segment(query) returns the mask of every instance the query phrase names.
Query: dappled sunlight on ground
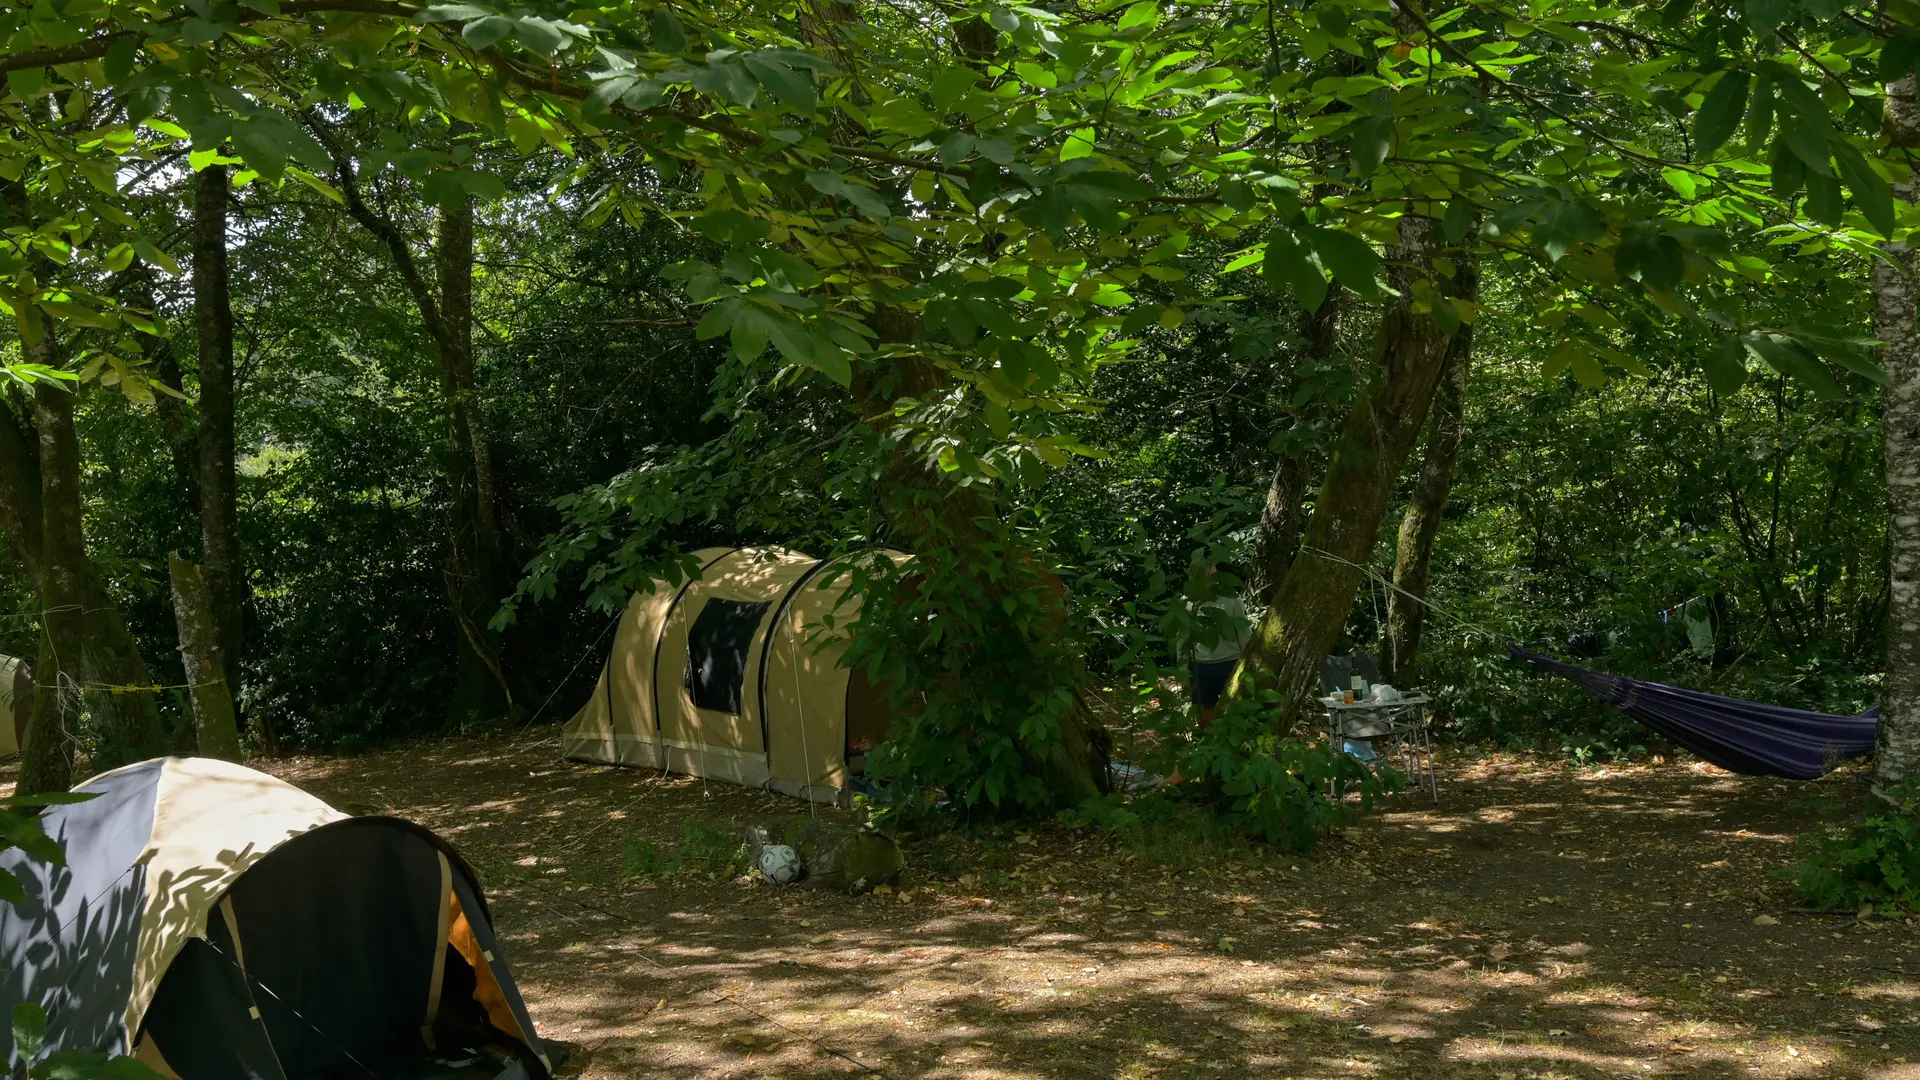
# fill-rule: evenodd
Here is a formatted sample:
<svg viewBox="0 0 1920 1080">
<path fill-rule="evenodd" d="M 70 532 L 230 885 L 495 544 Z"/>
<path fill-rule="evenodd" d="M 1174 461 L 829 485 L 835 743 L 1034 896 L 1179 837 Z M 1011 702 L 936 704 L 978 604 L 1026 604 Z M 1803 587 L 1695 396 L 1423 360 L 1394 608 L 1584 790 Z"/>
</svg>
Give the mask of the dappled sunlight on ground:
<svg viewBox="0 0 1920 1080">
<path fill-rule="evenodd" d="M 543 1030 L 577 1048 L 568 1072 L 588 1077 L 817 1077 L 869 1074 L 911 1078 L 1463 1077 L 1509 1080 L 1611 1076 L 1804 1077 L 1919 1080 L 1920 932 L 1905 922 L 1797 913 L 1767 872 L 1793 858 L 1792 839 L 1819 819 L 1807 798 L 1859 799 L 1846 777 L 1808 786 L 1733 777 L 1691 762 L 1572 771 L 1509 754 L 1443 763 L 1441 804 L 1394 805 L 1311 856 L 1176 842 L 1151 845 L 1053 826 L 914 841 L 899 890 L 855 899 L 658 863 L 698 842 L 687 823 L 738 823 L 809 811 L 802 803 L 696 780 L 558 763 L 550 740 L 430 742 L 352 759 L 295 759 L 274 769 L 349 810 L 407 815 L 450 835 L 485 878 L 503 941 Z"/>
</svg>

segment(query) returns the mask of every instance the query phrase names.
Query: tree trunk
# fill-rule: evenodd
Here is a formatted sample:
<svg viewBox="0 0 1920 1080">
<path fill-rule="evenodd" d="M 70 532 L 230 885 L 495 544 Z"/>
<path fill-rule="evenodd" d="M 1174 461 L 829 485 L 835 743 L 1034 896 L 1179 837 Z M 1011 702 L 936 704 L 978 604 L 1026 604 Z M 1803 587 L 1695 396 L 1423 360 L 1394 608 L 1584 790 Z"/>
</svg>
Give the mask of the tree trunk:
<svg viewBox="0 0 1920 1080">
<path fill-rule="evenodd" d="M 35 386 L 35 424 L 38 431 L 42 505 L 40 598 L 42 631 L 39 690 L 19 785 L 24 794 L 63 790 L 71 786 L 83 689 L 93 681 L 85 632 L 86 574 L 81 512 L 79 448 L 72 420 L 72 391 L 45 381 Z M 53 360 L 50 330 L 47 337 L 28 350 L 40 364 Z"/>
<path fill-rule="evenodd" d="M 231 693 L 225 677 L 226 664 L 213 613 L 211 591 L 200 567 L 174 552 L 169 555 L 169 568 L 183 667 L 195 717 L 198 751 L 203 755 L 239 761 L 242 757 Z"/>
<path fill-rule="evenodd" d="M 455 692 L 448 712 L 456 718 L 492 718 L 512 709 L 513 699 L 498 636 L 488 625 L 509 587 L 508 553 L 500 526 L 491 448 L 474 376 L 471 293 L 474 252 L 474 203 L 465 198 L 441 210 L 432 253 L 435 281 L 429 283 L 407 239 L 392 222 L 364 203 L 350 151 L 319 112 L 309 109 L 304 119 L 334 161 L 336 179 L 349 213 L 384 246 L 408 290 L 435 349 L 449 431 L 448 466 L 450 537 L 446 582 L 458 643 Z"/>
<path fill-rule="evenodd" d="M 506 553 L 498 521 L 495 480 L 490 443 L 474 375 L 471 290 L 474 253 L 474 203 L 468 198 L 442 209 L 434 247 L 441 330 L 435 335 L 451 446 L 449 471 L 452 533 L 447 578 L 462 647 L 455 691 L 455 712 L 485 718 L 500 715 L 512 707 L 512 694 L 504 673 L 499 636 L 488 624 L 508 589 Z"/>
<path fill-rule="evenodd" d="M 1035 661 L 1051 655 L 1067 658 L 1060 641 L 1066 622 L 1065 585 L 999 526 L 999 508 L 976 490 L 951 484 L 909 448 L 891 442 L 892 402 L 908 396 L 923 400 L 946 382 L 946 376 L 921 356 L 896 357 L 881 369 L 857 371 L 852 387 L 855 407 L 888 452 L 875 488 L 881 511 L 894 535 L 927 566 L 951 565 L 967 576 L 969 608 L 980 622 L 962 631 L 1000 647 L 1019 654 L 1016 664 L 1047 673 L 1060 686 L 1072 686 L 1079 673 L 1066 666 Z M 1077 693 L 1072 707 L 1061 712 L 1057 728 L 1038 737 L 1017 739 L 1026 772 L 1038 777 L 1056 807 L 1076 806 L 1103 793 L 1107 772 L 1107 746 L 1103 731 Z M 917 327 L 911 314 L 887 308 L 873 322 L 883 341 L 912 342 Z M 1016 613 L 1026 610 L 1018 593 L 1029 590 L 1043 595 L 1038 616 L 1023 624 Z M 930 676 L 950 685 L 969 676 L 965 672 L 944 671 Z M 955 648 L 958 635 L 948 635 L 943 646 Z M 953 583 L 927 583 L 922 588 L 948 588 Z M 1033 686 L 1037 697 L 1045 697 L 1046 686 Z"/>
<path fill-rule="evenodd" d="M 1434 275 L 1435 221 L 1410 214 L 1401 219 L 1399 245 L 1391 254 L 1400 295 L 1385 312 L 1376 339 L 1380 371 L 1351 406 L 1298 550 L 1255 631 L 1233 691 L 1242 694 L 1250 690 L 1249 670 L 1270 674 L 1290 710 L 1317 680 L 1319 668 L 1342 632 L 1378 536 L 1380 523 L 1403 463 L 1420 432 L 1443 367 L 1449 339 L 1432 317 L 1411 311 L 1412 282 Z"/>
<path fill-rule="evenodd" d="M 232 318 L 227 243 L 229 180 L 226 167 L 215 163 L 198 172 L 194 184 L 192 283 L 198 339 L 198 482 L 204 573 L 225 688 L 238 689 L 245 579 L 237 524 L 235 407 Z"/>
<path fill-rule="evenodd" d="M 1251 584 L 1254 595 L 1269 603 L 1297 553 L 1304 520 L 1305 502 L 1311 480 L 1322 464 L 1318 446 L 1296 446 L 1279 455 L 1270 482 L 1254 544 Z M 1335 284 L 1319 308 L 1305 316 L 1302 327 L 1309 358 L 1324 360 L 1332 357 L 1338 342 L 1338 319 L 1344 291 Z M 1301 415 L 1299 422 L 1303 424 L 1320 416 L 1317 408 Z"/>
<path fill-rule="evenodd" d="M 1470 323 L 1460 327 L 1447 348 L 1445 367 L 1430 410 L 1421 467 L 1399 530 L 1392 588 L 1389 594 L 1384 671 L 1390 684 L 1410 685 L 1417 661 L 1425 614 L 1430 559 L 1454 478 L 1456 461 L 1465 435 L 1464 406 L 1470 371 L 1473 332 Z M 1457 295 L 1472 302 L 1478 295 L 1478 266 L 1472 255 L 1460 256 Z"/>
<path fill-rule="evenodd" d="M 1875 763 L 1874 790 L 1883 796 L 1920 771 L 1920 327 L 1916 327 L 1916 288 L 1914 251 L 1906 243 L 1888 242 L 1882 246 L 1887 258 L 1874 264 L 1875 333 L 1884 343 L 1878 361 L 1891 380 L 1884 393 L 1885 466 L 1889 505 L 1888 546 L 1890 569 L 1886 670 L 1880 690 L 1881 709 Z M 1889 85 L 1883 124 L 1896 148 L 1920 145 L 1920 106 L 1915 99 L 1915 79 L 1910 74 Z M 1909 203 L 1915 201 L 1915 187 L 1908 182 L 1893 185 L 1896 198 Z"/>
</svg>

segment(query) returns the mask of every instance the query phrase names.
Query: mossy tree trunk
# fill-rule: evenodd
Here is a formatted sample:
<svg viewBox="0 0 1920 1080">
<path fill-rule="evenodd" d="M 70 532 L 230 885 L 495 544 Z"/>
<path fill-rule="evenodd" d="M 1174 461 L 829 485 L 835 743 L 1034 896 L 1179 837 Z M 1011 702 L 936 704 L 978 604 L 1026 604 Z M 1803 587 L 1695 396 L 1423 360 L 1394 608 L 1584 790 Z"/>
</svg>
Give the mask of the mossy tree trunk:
<svg viewBox="0 0 1920 1080">
<path fill-rule="evenodd" d="M 1376 337 L 1376 369 L 1350 408 L 1295 555 L 1275 590 L 1272 602 L 1256 627 L 1233 691 L 1246 694 L 1257 670 L 1290 702 L 1300 702 L 1317 679 L 1319 668 L 1341 634 L 1378 537 L 1380 524 L 1403 464 L 1421 431 L 1444 365 L 1449 338 L 1432 315 L 1414 312 L 1412 283 L 1422 278 L 1442 280 L 1434 261 L 1439 251 L 1436 221 L 1410 213 L 1401 219 L 1399 243 L 1388 253 L 1400 295 L 1385 311 Z"/>
</svg>

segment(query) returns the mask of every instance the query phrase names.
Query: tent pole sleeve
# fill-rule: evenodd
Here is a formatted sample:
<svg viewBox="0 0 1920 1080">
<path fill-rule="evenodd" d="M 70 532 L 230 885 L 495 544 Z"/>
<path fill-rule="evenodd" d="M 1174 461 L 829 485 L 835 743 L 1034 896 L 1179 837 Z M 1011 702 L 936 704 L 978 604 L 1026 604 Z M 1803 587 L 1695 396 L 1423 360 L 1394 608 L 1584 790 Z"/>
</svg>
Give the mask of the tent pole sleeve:
<svg viewBox="0 0 1920 1080">
<path fill-rule="evenodd" d="M 799 591 L 826 567 L 830 560 L 822 559 L 798 577 L 781 598 L 768 622 L 763 641 L 757 682 L 758 688 L 759 717 L 763 751 L 771 764 L 770 725 L 767 704 L 768 670 L 775 637 L 786 612 Z"/>
<path fill-rule="evenodd" d="M 440 904 L 427 1003 L 421 1033 L 424 1044 L 430 1050 L 437 1049 L 434 1032 L 442 997 L 446 956 L 450 936 L 453 898 L 451 863 L 443 850 L 437 853 L 440 872 Z"/>
</svg>

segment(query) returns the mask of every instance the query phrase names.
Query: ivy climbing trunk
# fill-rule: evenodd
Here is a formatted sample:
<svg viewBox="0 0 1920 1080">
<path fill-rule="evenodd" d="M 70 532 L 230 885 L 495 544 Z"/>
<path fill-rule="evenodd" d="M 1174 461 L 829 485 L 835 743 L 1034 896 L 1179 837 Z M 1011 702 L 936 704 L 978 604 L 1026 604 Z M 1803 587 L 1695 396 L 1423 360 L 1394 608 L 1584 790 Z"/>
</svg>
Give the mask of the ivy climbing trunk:
<svg viewBox="0 0 1920 1080">
<path fill-rule="evenodd" d="M 1400 295 L 1387 306 L 1376 336 L 1376 369 L 1350 408 L 1297 550 L 1252 636 L 1234 692 L 1248 692 L 1250 672 L 1260 671 L 1289 703 L 1302 700 L 1344 627 L 1401 467 L 1417 439 L 1444 366 L 1449 339 L 1432 316 L 1412 311 L 1413 282 L 1434 277 L 1438 238 L 1434 220 L 1409 213 L 1401 219 L 1399 242 L 1389 254 Z"/>
<path fill-rule="evenodd" d="M 1890 594 L 1887 627 L 1886 671 L 1880 688 L 1880 716 L 1873 788 L 1882 795 L 1920 772 L 1920 326 L 1916 326 L 1916 302 L 1920 300 L 1913 249 L 1907 243 L 1888 241 L 1873 271 L 1875 333 L 1884 344 L 1877 359 L 1890 380 L 1883 397 L 1885 464 L 1889 508 L 1888 539 Z M 1885 129 L 1895 147 L 1910 149 L 1920 144 L 1920 104 L 1915 101 L 1915 77 L 1908 75 L 1889 85 L 1883 116 Z M 1892 186 L 1897 199 L 1909 203 L 1916 201 L 1912 180 Z"/>
<path fill-rule="evenodd" d="M 245 582 L 237 521 L 235 406 L 233 336 L 227 234 L 230 199 L 227 167 L 214 163 L 197 173 L 194 182 L 192 283 L 198 344 L 198 507 L 202 536 L 203 566 L 213 632 L 222 662 L 224 686 L 238 691 Z"/>
<path fill-rule="evenodd" d="M 1457 329 L 1447 348 L 1443 371 L 1429 413 L 1420 469 L 1399 529 L 1392 588 L 1389 592 L 1384 671 L 1390 684 L 1411 685 L 1416 666 L 1425 616 L 1431 556 L 1454 480 L 1457 458 L 1465 437 L 1464 404 L 1470 374 L 1473 332 L 1470 323 Z M 1471 302 L 1478 298 L 1478 266 L 1471 255 L 1457 256 L 1456 295 Z"/>
</svg>

